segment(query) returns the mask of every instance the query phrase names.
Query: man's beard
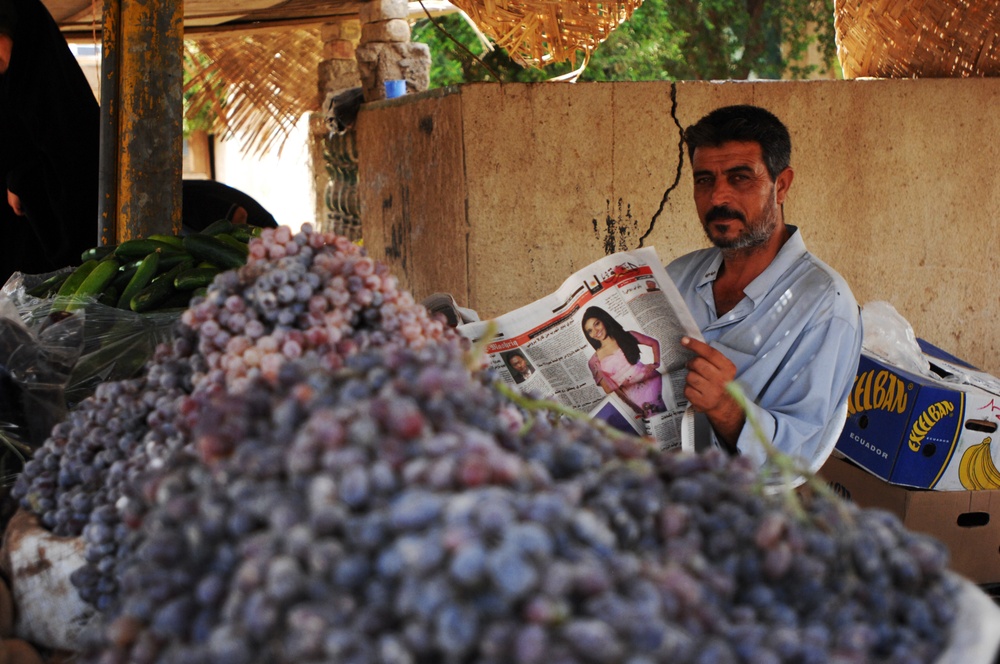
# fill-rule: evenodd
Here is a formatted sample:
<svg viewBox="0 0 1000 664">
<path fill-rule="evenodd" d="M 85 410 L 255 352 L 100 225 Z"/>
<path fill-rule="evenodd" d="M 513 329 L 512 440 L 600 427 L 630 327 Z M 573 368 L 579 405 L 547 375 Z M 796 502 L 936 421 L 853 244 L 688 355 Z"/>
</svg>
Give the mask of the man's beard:
<svg viewBox="0 0 1000 664">
<path fill-rule="evenodd" d="M 747 222 L 745 216 L 739 212 L 722 206 L 710 209 L 706 216 L 706 233 L 713 244 L 727 254 L 731 253 L 744 252 L 755 249 L 767 243 L 772 236 L 778 225 L 778 210 L 776 204 L 770 202 L 758 218 L 751 222 Z M 714 219 L 733 218 L 739 219 L 744 223 L 745 231 L 734 238 L 713 237 L 708 231 L 707 225 Z"/>
</svg>

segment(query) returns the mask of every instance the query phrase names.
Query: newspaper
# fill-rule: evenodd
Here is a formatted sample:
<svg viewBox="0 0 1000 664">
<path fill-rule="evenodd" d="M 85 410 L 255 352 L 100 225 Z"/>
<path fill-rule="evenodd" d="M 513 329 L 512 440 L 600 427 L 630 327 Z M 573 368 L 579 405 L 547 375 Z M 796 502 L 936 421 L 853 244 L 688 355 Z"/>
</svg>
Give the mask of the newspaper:
<svg viewBox="0 0 1000 664">
<path fill-rule="evenodd" d="M 683 395 L 687 372 L 686 364 L 693 354 L 679 343 L 682 336 L 703 339 L 677 287 L 668 276 L 653 247 L 608 255 L 570 276 L 556 292 L 496 319 L 459 325 L 457 331 L 476 342 L 492 329 L 495 335 L 485 343 L 489 363 L 502 379 L 524 392 L 558 402 L 602 420 L 621 431 L 653 438 L 663 450 L 681 447 L 682 443 L 693 439 L 693 417 L 684 417 L 689 404 Z"/>
</svg>

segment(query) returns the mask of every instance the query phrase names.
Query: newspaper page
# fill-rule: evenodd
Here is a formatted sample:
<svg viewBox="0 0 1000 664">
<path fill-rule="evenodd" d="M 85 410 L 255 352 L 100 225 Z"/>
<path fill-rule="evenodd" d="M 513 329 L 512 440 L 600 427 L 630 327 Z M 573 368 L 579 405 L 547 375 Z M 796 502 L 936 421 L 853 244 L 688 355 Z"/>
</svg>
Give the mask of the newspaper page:
<svg viewBox="0 0 1000 664">
<path fill-rule="evenodd" d="M 602 420 L 621 431 L 653 437 L 662 449 L 678 448 L 690 435 L 691 418 L 683 418 L 688 403 L 683 394 L 687 371 L 686 364 L 693 354 L 679 343 L 682 336 L 703 339 L 679 291 L 666 272 L 653 247 L 608 255 L 570 276 L 556 292 L 493 320 L 458 325 L 459 332 L 476 342 L 492 328 L 494 336 L 485 343 L 489 363 L 504 381 L 536 397 L 552 399 Z"/>
</svg>

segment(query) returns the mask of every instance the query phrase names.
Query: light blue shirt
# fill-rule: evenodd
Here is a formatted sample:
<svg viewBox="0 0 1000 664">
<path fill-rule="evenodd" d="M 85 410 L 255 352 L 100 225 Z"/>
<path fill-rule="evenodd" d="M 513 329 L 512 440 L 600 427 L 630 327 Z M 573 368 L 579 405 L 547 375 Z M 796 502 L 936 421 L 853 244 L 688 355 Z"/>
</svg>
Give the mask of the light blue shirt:
<svg viewBox="0 0 1000 664">
<path fill-rule="evenodd" d="M 740 453 L 762 466 L 768 454 L 749 423 L 752 416 L 777 449 L 798 459 L 814 471 L 824 462 L 832 449 L 831 436 L 836 436 L 844 422 L 836 419 L 838 408 L 845 404 L 859 364 L 862 336 L 860 313 L 856 300 L 842 276 L 808 252 L 797 227 L 787 226 L 791 235 L 766 270 L 744 289 L 744 298 L 721 318 L 717 317 L 712 287 L 722 263 L 721 251 L 715 247 L 689 253 L 668 264 L 667 270 L 686 302 L 707 343 L 722 352 L 736 367 L 736 379 L 753 403 L 736 445 Z"/>
</svg>

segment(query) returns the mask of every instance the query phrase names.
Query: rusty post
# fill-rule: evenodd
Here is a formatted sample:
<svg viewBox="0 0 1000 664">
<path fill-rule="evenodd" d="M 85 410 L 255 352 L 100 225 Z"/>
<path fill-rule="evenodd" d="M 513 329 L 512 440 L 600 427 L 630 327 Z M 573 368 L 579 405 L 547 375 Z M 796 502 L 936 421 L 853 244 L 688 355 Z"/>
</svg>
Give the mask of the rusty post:
<svg viewBox="0 0 1000 664">
<path fill-rule="evenodd" d="M 100 189 L 98 242 L 102 245 L 117 243 L 118 147 L 120 142 L 119 129 L 119 50 L 121 43 L 120 18 L 121 0 L 105 0 L 103 11 L 102 50 L 100 93 L 100 137 L 99 182 Z"/>
<path fill-rule="evenodd" d="M 179 0 L 106 0 L 111 4 L 121 4 L 117 16 L 105 16 L 105 21 L 117 21 L 119 26 L 115 54 L 117 97 L 107 103 L 106 117 L 117 111 L 117 138 L 114 159 L 118 186 L 113 198 L 115 215 L 115 242 L 156 233 L 174 233 L 180 231 L 182 156 L 182 78 L 183 2 Z"/>
</svg>

